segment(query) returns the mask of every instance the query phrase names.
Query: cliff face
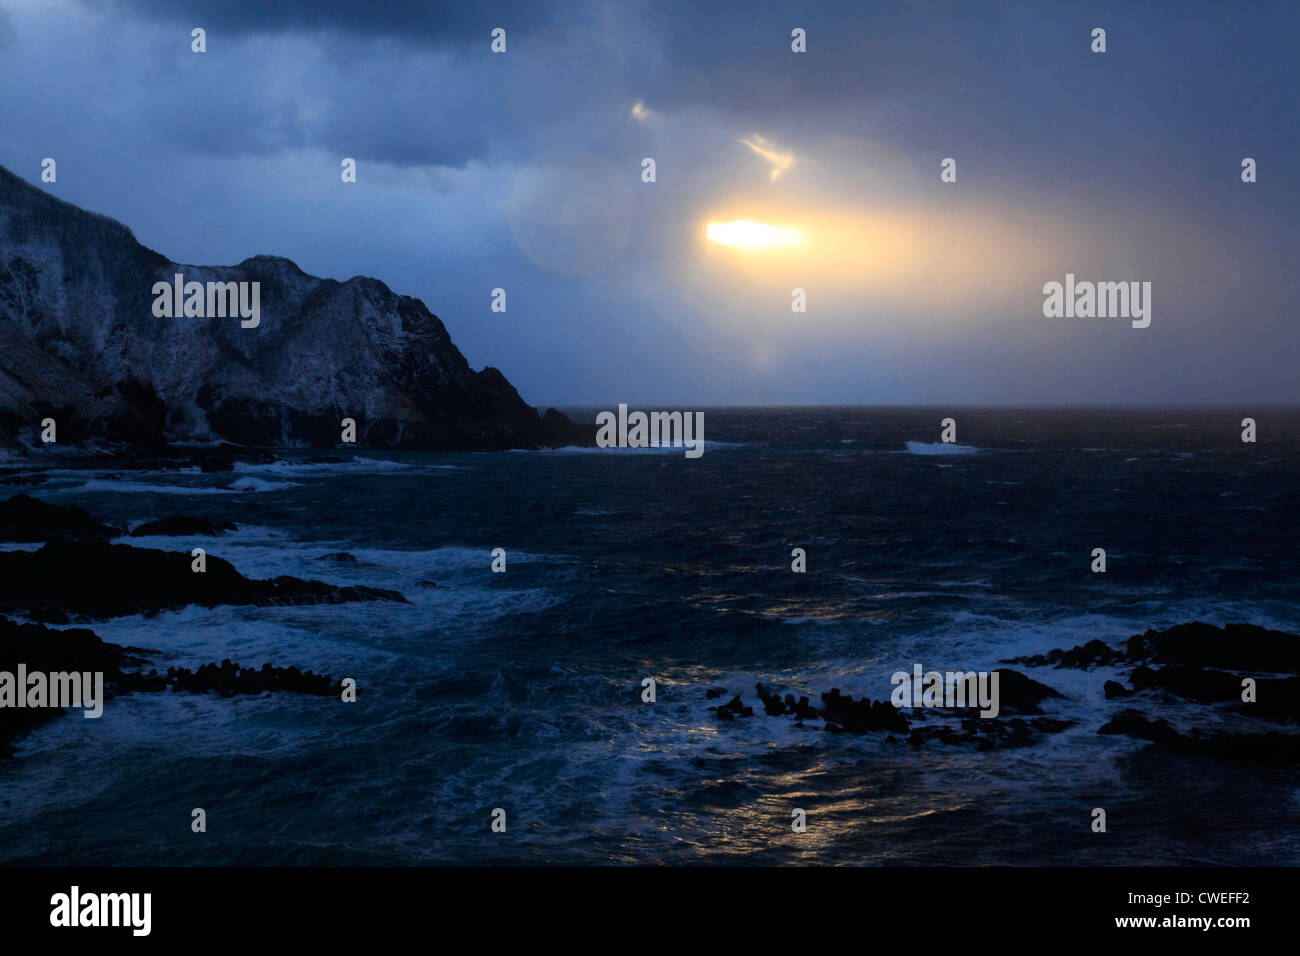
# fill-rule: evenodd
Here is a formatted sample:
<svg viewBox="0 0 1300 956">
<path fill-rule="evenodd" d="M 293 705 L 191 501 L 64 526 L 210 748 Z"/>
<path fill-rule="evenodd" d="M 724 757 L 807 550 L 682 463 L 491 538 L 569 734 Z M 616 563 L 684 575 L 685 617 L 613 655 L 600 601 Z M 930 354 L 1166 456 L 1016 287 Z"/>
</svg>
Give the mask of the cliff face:
<svg viewBox="0 0 1300 956">
<path fill-rule="evenodd" d="M 51 197 L 0 167 L 0 442 L 37 445 L 41 418 L 56 418 L 59 443 L 152 449 L 166 443 L 222 440 L 247 445 L 332 447 L 339 444 L 342 418 L 354 418 L 359 447 L 440 450 L 485 450 L 593 443 L 595 427 L 579 426 L 554 410 L 541 417 L 495 368 L 473 372 L 439 320 L 418 299 L 397 295 L 376 279 L 357 277 L 344 282 L 308 276 L 287 259 L 260 255 L 230 267 L 178 265 L 139 244 L 126 226 Z M 257 327 L 243 327 L 240 317 L 156 317 L 154 283 L 172 283 L 179 272 L 187 282 L 260 282 L 260 313 Z"/>
</svg>

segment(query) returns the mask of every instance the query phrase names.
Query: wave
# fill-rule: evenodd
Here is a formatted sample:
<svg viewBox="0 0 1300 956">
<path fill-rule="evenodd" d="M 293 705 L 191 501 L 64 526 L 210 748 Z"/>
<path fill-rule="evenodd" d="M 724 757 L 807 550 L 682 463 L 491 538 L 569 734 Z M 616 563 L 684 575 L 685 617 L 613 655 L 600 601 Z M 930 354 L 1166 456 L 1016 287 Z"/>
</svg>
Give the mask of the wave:
<svg viewBox="0 0 1300 956">
<path fill-rule="evenodd" d="M 966 455 L 978 453 L 981 449 L 971 446 L 949 443 L 932 443 L 912 441 L 906 441 L 906 450 L 912 454 L 925 455 Z"/>
<path fill-rule="evenodd" d="M 355 456 L 345 461 L 304 461 L 282 460 L 266 463 L 236 462 L 233 467 L 234 472 L 242 474 L 268 474 L 282 476 L 304 476 L 338 474 L 383 473 L 429 469 L 440 470 L 458 470 L 468 466 L 442 465 L 424 465 L 381 458 Z"/>
<path fill-rule="evenodd" d="M 630 447 L 564 446 L 557 448 L 525 449 L 509 449 L 508 453 L 569 455 L 588 454 L 658 454 L 667 453 L 681 455 L 687 450 L 684 446 L 665 445 L 657 447 L 644 446 Z M 709 440 L 704 446 L 706 450 L 710 446 L 720 444 Z"/>
<path fill-rule="evenodd" d="M 106 492 L 156 494 L 195 495 L 221 495 L 238 493 L 231 489 L 216 487 L 197 487 L 182 485 L 172 485 L 105 479 L 92 479 L 75 488 L 50 489 L 51 491 L 81 493 L 97 493 Z"/>
<path fill-rule="evenodd" d="M 74 488 L 49 488 L 49 492 L 68 493 L 98 493 L 107 492 L 149 494 L 165 494 L 189 496 L 208 495 L 227 495 L 254 492 L 279 491 L 299 486 L 294 482 L 274 482 L 252 477 L 244 477 L 237 480 L 227 487 L 124 481 L 102 478 L 91 479 Z"/>
<path fill-rule="evenodd" d="M 240 492 L 250 491 L 254 492 L 275 491 L 298 487 L 296 482 L 274 482 L 254 477 L 244 477 L 237 480 L 229 486 L 228 490 Z"/>
<path fill-rule="evenodd" d="M 688 450 L 686 446 L 679 444 L 675 445 L 625 447 L 617 446 L 563 446 L 556 448 L 524 449 L 508 449 L 509 453 L 532 454 L 561 454 L 565 455 L 586 454 L 647 454 L 670 453 L 681 455 Z M 706 438 L 702 443 L 704 450 L 747 447 L 759 443 L 749 442 L 725 442 Z"/>
</svg>

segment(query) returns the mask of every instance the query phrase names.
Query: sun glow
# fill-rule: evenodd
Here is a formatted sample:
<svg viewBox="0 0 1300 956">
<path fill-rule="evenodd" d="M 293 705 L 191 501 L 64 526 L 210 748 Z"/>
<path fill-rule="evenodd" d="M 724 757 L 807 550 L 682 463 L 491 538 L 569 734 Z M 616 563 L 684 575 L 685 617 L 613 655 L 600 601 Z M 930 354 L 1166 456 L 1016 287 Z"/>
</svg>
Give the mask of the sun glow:
<svg viewBox="0 0 1300 956">
<path fill-rule="evenodd" d="M 799 230 L 787 227 L 767 225 L 749 220 L 740 220 L 727 223 L 708 223 L 706 236 L 711 240 L 726 245 L 751 250 L 778 248 L 800 245 L 804 240 L 803 234 Z"/>
</svg>

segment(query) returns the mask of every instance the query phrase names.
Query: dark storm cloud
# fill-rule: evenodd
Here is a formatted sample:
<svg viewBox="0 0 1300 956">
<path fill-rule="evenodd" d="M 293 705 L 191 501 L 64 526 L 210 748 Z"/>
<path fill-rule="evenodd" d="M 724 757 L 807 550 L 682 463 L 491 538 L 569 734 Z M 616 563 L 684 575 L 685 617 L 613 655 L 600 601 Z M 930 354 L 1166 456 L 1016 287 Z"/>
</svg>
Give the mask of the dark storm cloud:
<svg viewBox="0 0 1300 956">
<path fill-rule="evenodd" d="M 345 33 L 360 37 L 385 37 L 413 42 L 462 46 L 482 42 L 490 29 L 500 26 L 531 33 L 572 14 L 572 3 L 566 6 L 546 0 L 529 0 L 525 2 L 502 2 L 491 0 L 455 0 L 451 2 L 401 2 L 360 0 L 125 0 L 98 0 L 98 6 L 120 10 L 125 14 L 224 31 L 236 34 L 329 31 Z"/>
<path fill-rule="evenodd" d="M 637 60 L 653 93 L 670 105 L 705 105 L 742 112 L 800 107 L 813 102 L 855 101 L 892 90 L 930 88 L 987 71 L 988 45 L 977 40 L 1006 18 L 1000 7 L 944 2 L 870 6 L 854 0 L 813 3 L 736 0 L 602 3 L 592 0 L 573 2 L 373 3 L 342 0 L 298 0 L 268 3 L 251 0 L 95 0 L 97 5 L 123 14 L 232 34 L 335 33 L 361 39 L 382 38 L 424 48 L 485 49 L 491 28 L 506 27 L 516 53 L 527 52 L 527 39 L 544 30 L 587 31 L 624 46 Z M 791 27 L 808 30 L 811 58 L 788 57 Z"/>
<path fill-rule="evenodd" d="M 1287 15 L 1287 3 L 1265 3 L 1248 19 L 1231 6 L 1210 3 L 1148 4 L 1125 2 L 1047 5 L 1019 0 L 980 4 L 930 1 L 884 4 L 735 0 L 652 2 L 378 3 L 307 0 L 271 3 L 213 0 L 98 0 L 130 17 L 208 29 L 213 50 L 220 49 L 222 31 L 238 37 L 314 37 L 339 66 L 321 79 L 328 86 L 327 107 L 314 123 L 271 109 L 249 115 L 253 130 L 232 130 L 226 142 L 320 146 L 404 165 L 461 164 L 471 159 L 516 158 L 576 137 L 598 146 L 629 97 L 662 112 L 709 109 L 750 131 L 804 143 L 863 131 L 862 110 L 884 110 L 895 146 L 929 150 L 962 147 L 995 177 L 1013 174 L 1025 152 L 1061 177 L 1110 178 L 1112 161 L 1144 167 L 1164 156 L 1166 180 L 1195 177 L 1196 157 L 1229 142 L 1268 152 L 1295 150 L 1298 126 L 1274 121 L 1294 105 L 1285 65 L 1300 37 L 1300 18 Z M 1093 26 L 1109 29 L 1105 70 L 1088 48 Z M 487 50 L 491 28 L 508 29 L 509 56 L 495 59 Z M 790 54 L 790 30 L 807 30 L 807 55 Z M 434 65 L 421 57 L 452 57 Z"/>
</svg>

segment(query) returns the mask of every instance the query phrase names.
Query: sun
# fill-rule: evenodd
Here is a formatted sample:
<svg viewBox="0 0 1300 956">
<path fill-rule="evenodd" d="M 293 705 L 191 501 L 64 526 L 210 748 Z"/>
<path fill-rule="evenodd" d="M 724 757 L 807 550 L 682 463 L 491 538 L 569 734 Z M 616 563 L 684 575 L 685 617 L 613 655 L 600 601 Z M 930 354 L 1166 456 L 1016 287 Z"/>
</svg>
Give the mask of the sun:
<svg viewBox="0 0 1300 956">
<path fill-rule="evenodd" d="M 727 223 L 709 223 L 706 232 L 708 239 L 730 246 L 751 250 L 757 250 L 789 247 L 802 244 L 804 240 L 803 233 L 794 228 L 769 225 L 748 220 L 739 220 Z"/>
</svg>

